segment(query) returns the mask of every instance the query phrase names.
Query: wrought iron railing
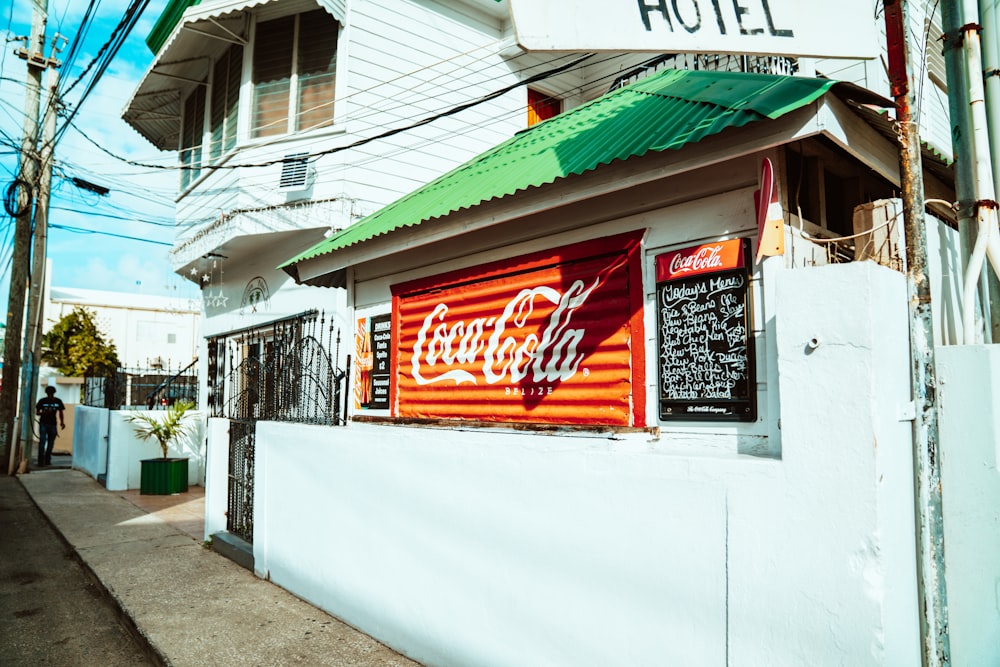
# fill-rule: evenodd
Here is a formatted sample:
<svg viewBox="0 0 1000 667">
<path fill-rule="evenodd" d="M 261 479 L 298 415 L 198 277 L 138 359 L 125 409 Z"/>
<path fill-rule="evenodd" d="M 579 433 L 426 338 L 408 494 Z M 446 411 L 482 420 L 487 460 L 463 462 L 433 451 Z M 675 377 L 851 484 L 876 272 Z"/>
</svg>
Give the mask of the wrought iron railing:
<svg viewBox="0 0 1000 667">
<path fill-rule="evenodd" d="M 614 90 L 644 78 L 661 69 L 678 69 L 776 74 L 781 75 L 794 75 L 798 70 L 798 63 L 795 59 L 779 56 L 758 56 L 723 54 L 665 54 L 651 59 L 617 77 L 611 85 L 609 90 Z"/>
<path fill-rule="evenodd" d="M 212 416 L 234 419 L 282 421 L 329 425 L 344 424 L 347 371 L 337 367 L 340 343 L 340 333 L 321 311 L 313 310 L 297 316 L 209 340 L 208 381 L 208 406 Z"/>
<path fill-rule="evenodd" d="M 167 407 L 182 399 L 198 404 L 198 379 L 195 359 L 185 368 L 173 370 L 168 367 L 142 368 L 98 368 L 85 375 L 82 394 L 82 405 L 116 410 L 136 408 L 155 409 Z"/>
</svg>

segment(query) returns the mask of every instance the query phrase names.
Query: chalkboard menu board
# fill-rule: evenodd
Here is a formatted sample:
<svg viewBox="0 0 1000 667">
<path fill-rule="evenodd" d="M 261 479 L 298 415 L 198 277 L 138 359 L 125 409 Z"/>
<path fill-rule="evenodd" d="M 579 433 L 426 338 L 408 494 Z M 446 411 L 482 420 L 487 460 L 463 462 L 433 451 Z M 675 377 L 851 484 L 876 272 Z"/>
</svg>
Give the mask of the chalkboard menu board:
<svg viewBox="0 0 1000 667">
<path fill-rule="evenodd" d="M 391 321 L 391 316 L 387 314 L 370 318 L 371 326 L 372 364 L 371 376 L 372 388 L 370 401 L 367 407 L 374 409 L 389 409 L 390 368 L 392 340 Z"/>
<path fill-rule="evenodd" d="M 756 417 L 756 382 L 749 296 L 748 247 L 744 238 L 682 249 L 656 257 L 659 409 L 660 420 L 727 420 L 754 421 Z"/>
</svg>

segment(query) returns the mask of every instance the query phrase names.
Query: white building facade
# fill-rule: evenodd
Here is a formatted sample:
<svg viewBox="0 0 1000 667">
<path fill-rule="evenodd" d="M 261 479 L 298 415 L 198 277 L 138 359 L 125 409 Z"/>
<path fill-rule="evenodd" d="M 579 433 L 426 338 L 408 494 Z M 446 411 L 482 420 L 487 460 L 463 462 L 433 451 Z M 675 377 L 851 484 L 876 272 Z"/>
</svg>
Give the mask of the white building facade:
<svg viewBox="0 0 1000 667">
<path fill-rule="evenodd" d="M 128 368 L 156 368 L 181 370 L 196 360 L 201 342 L 201 305 L 193 300 L 173 297 L 73 288 L 54 287 L 49 290 L 44 308 L 44 330 L 48 331 L 55 323 L 78 307 L 84 308 L 93 313 L 99 329 L 116 348 L 120 361 Z"/>
<path fill-rule="evenodd" d="M 256 572 L 427 665 L 782 664 L 910 665 L 920 661 L 906 297 L 892 202 L 899 189 L 897 149 L 886 117 L 888 82 L 879 62 L 799 61 L 793 68 L 859 85 L 780 82 L 787 105 L 769 109 L 761 80 L 742 75 L 662 76 L 616 98 L 600 94 L 667 64 L 704 69 L 708 58 L 522 53 L 515 45 L 503 1 L 203 2 L 175 18 L 125 115 L 130 124 L 164 150 L 179 150 L 183 171 L 178 207 L 182 230 L 172 254 L 179 273 L 203 285 L 207 380 L 215 408 L 207 428 L 206 536 L 241 539 Z M 1000 614 L 990 605 L 999 571 L 977 555 L 994 540 L 996 510 L 949 530 L 951 570 L 955 664 L 991 664 L 1000 645 Z M 930 212 L 935 337 L 942 344 L 962 340 L 956 302 L 961 274 L 950 167 L 927 150 L 924 176 Z M 969 416 L 1000 394 L 988 374 L 973 391 L 960 384 L 971 368 L 996 367 L 996 350 L 986 345 L 968 358 L 949 359 L 943 429 L 961 432 Z M 962 469 L 944 470 L 958 507 L 999 500 L 995 420 L 980 419 L 966 433 L 970 450 L 987 463 L 975 478 L 974 497 L 961 492 Z M 943 80 L 921 70 L 924 138 L 941 154 L 951 152 Z M 329 378 L 261 373 L 271 358 L 300 369 L 315 337 L 333 361 Z M 529 89 L 561 99 L 563 115 L 528 131 Z M 776 220 L 783 251 L 757 256 L 766 222 Z M 772 166 L 774 209 L 754 204 L 766 163 Z M 315 394 L 334 406 L 335 418 L 300 418 Z M 912 17 L 921 52 L 935 20 Z M 891 211 L 876 224 L 866 206 Z M 715 69 L 740 69 L 722 56 Z"/>
</svg>

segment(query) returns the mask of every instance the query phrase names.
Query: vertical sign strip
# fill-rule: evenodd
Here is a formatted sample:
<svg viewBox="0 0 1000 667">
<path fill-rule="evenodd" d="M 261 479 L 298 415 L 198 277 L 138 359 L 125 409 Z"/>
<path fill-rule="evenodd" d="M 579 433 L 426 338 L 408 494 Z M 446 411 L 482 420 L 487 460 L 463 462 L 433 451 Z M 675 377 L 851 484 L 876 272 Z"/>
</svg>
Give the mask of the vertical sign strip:
<svg viewBox="0 0 1000 667">
<path fill-rule="evenodd" d="M 371 397 L 368 407 L 372 409 L 388 409 L 390 404 L 389 400 L 390 392 L 392 343 L 391 314 L 373 316 L 370 321 L 372 362 L 371 375 Z"/>
</svg>

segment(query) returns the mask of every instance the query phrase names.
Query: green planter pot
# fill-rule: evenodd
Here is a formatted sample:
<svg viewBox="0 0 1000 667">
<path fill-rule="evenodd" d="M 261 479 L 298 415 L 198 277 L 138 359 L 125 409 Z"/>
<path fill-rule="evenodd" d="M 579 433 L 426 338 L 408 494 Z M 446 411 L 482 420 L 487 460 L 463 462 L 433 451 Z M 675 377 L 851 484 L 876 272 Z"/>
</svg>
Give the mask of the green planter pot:
<svg viewBox="0 0 1000 667">
<path fill-rule="evenodd" d="M 140 495 L 169 495 L 188 491 L 188 458 L 156 458 L 141 460 Z"/>
</svg>

